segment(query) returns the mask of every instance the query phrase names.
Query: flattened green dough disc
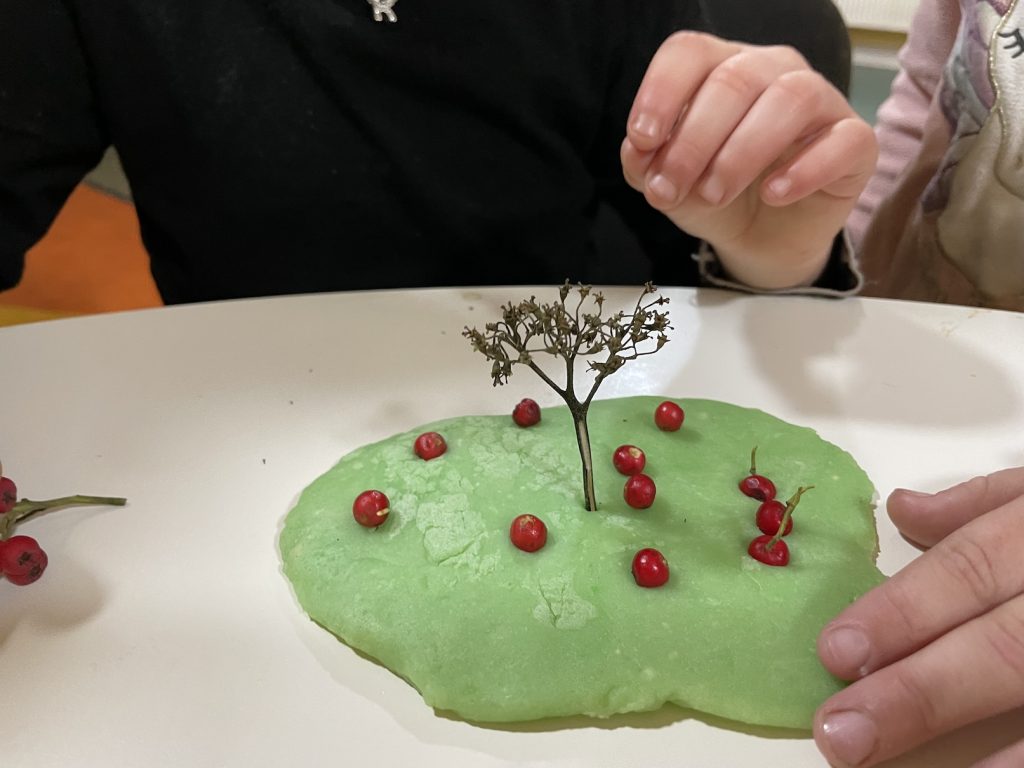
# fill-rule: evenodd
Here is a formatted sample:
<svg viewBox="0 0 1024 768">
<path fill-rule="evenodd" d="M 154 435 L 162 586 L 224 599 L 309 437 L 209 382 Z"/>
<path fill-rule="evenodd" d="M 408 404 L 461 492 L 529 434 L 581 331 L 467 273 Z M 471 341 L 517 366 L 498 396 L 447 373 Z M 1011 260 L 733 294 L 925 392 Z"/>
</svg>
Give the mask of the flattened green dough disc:
<svg viewBox="0 0 1024 768">
<path fill-rule="evenodd" d="M 679 432 L 661 432 L 652 421 L 658 397 L 633 397 L 593 402 L 589 415 L 599 511 L 584 511 L 579 453 L 567 408 L 545 408 L 540 425 L 520 429 L 508 416 L 464 417 L 433 423 L 353 451 L 307 488 L 287 518 L 279 541 L 285 572 L 309 617 L 415 685 L 428 705 L 480 722 L 502 722 L 581 714 L 599 717 L 658 708 L 668 702 L 748 724 L 808 728 L 817 705 L 841 686 L 816 659 L 815 642 L 821 627 L 856 597 L 880 582 L 871 482 L 850 455 L 810 431 L 761 412 L 710 400 L 680 400 L 687 417 Z M 801 485 L 814 485 L 797 507 L 789 567 L 764 566 L 747 556 L 748 543 L 759 533 L 754 522 L 758 502 L 741 494 L 736 485 L 747 473 L 752 446 L 758 445 L 758 471 L 774 480 L 784 501 Z M 623 500 L 624 479 L 611 464 L 613 450 L 626 442 L 643 448 L 658 494 L 649 510 L 631 510 Z M 672 574 L 663 588 L 639 588 L 631 576 L 632 557 L 644 546 L 661 550 Z M 378 529 L 362 528 L 351 517 L 352 500 L 365 489 L 382 490 L 391 500 L 391 517 Z M 531 555 L 510 544 L 509 523 L 520 513 L 536 514 L 548 525 L 548 545 Z M 412 445 L 417 434 L 437 430 L 448 440 L 448 453 L 429 462 L 415 456 Z"/>
</svg>

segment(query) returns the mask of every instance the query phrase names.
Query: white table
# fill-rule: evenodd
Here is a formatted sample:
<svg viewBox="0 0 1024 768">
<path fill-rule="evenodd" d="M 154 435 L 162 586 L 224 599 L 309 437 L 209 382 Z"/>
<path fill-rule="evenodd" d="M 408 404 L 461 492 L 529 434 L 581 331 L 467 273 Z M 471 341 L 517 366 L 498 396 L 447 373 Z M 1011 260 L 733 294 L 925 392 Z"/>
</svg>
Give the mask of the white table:
<svg viewBox="0 0 1024 768">
<path fill-rule="evenodd" d="M 304 616 L 280 571 L 276 541 L 281 521 L 302 488 L 352 448 L 433 419 L 469 413 L 503 413 L 523 395 L 556 402 L 525 369 L 504 389 L 492 389 L 486 360 L 470 349 L 460 330 L 496 317 L 500 303 L 530 294 L 553 300 L 554 288 L 333 294 L 200 305 L 64 320 L 0 329 L 0 456 L 23 495 L 38 498 L 78 492 L 128 496 L 128 507 L 64 509 L 24 524 L 50 554 L 50 568 L 29 588 L 0 583 L 0 764 L 8 768 L 144 766 L 500 766 L 822 766 L 810 739 L 730 730 L 674 709 L 613 720 L 484 728 L 437 716 L 405 682 L 350 650 Z M 855 454 L 884 496 L 898 485 L 934 490 L 976 474 L 1024 462 L 1024 315 L 898 302 L 742 296 L 712 291 L 671 290 L 672 342 L 657 355 L 631 364 L 604 383 L 601 396 L 642 393 L 715 398 L 760 408 L 814 429 Z M 1024 713 L 1015 713 L 938 741 L 897 766 L 957 767 L 1024 732 Z M 890 574 L 915 555 L 880 511 L 881 568 Z M 609 290 L 609 305 L 631 303 L 635 290 Z"/>
</svg>

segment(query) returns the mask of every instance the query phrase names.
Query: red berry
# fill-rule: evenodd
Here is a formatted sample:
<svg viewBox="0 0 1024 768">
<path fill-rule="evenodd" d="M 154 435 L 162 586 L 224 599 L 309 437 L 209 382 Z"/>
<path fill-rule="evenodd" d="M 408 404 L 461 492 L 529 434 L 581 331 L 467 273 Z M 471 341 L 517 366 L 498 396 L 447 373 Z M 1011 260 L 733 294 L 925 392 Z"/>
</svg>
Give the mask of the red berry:
<svg viewBox="0 0 1024 768">
<path fill-rule="evenodd" d="M 644 452 L 636 446 L 630 445 L 622 445 L 617 448 L 613 454 L 612 460 L 615 467 L 619 472 L 625 475 L 636 475 L 643 471 L 646 463 L 646 458 Z"/>
<path fill-rule="evenodd" d="M 747 496 L 763 502 L 774 499 L 776 492 L 775 484 L 771 480 L 761 475 L 753 474 L 746 477 L 739 482 L 739 489 Z"/>
<path fill-rule="evenodd" d="M 786 566 L 789 562 L 789 550 L 785 540 L 777 539 L 771 549 L 767 548 L 768 543 L 773 539 L 772 535 L 765 534 L 754 539 L 748 547 L 748 554 L 755 559 L 770 566 Z"/>
<path fill-rule="evenodd" d="M 17 499 L 17 491 L 15 483 L 9 478 L 5 477 L 0 477 L 0 514 L 5 514 L 13 507 Z"/>
<path fill-rule="evenodd" d="M 756 525 L 765 534 L 773 536 L 777 533 L 786 509 L 785 505 L 776 499 L 769 499 L 759 505 L 756 515 Z M 791 515 L 782 536 L 789 535 L 793 527 L 793 519 Z"/>
<path fill-rule="evenodd" d="M 414 450 L 417 456 L 425 460 L 430 460 L 440 456 L 446 452 L 447 448 L 446 442 L 442 435 L 436 432 L 426 432 L 417 437 L 414 444 Z"/>
<path fill-rule="evenodd" d="M 517 425 L 521 427 L 529 427 L 538 423 L 541 419 L 541 413 L 539 405 L 533 400 L 529 398 L 524 398 L 515 407 L 512 414 L 512 418 Z"/>
<path fill-rule="evenodd" d="M 684 411 L 680 406 L 671 401 L 664 401 L 655 409 L 654 419 L 658 428 L 664 431 L 677 431 L 683 423 L 684 419 Z"/>
<path fill-rule="evenodd" d="M 32 568 L 26 573 L 22 575 L 10 574 L 6 574 L 7 580 L 16 585 L 21 586 L 30 584 L 38 580 L 48 565 L 48 558 L 44 550 L 39 549 L 35 557 L 35 562 Z"/>
<path fill-rule="evenodd" d="M 521 550 L 527 552 L 535 552 L 545 545 L 547 537 L 547 529 L 544 522 L 535 516 L 528 514 L 523 514 L 516 517 L 513 521 L 510 528 L 510 538 L 512 543 Z"/>
<path fill-rule="evenodd" d="M 46 554 L 35 539 L 28 536 L 16 535 L 0 543 L 0 571 L 11 582 L 18 585 L 27 585 L 37 580 L 47 567 L 48 559 Z"/>
<path fill-rule="evenodd" d="M 667 562 L 663 556 L 657 549 L 645 548 L 638 551 L 632 560 L 632 571 L 635 581 L 639 586 L 649 588 L 662 586 L 669 580 L 669 568 Z"/>
<path fill-rule="evenodd" d="M 390 504 L 387 496 L 382 492 L 375 490 L 367 490 L 357 496 L 353 505 L 353 516 L 359 524 L 368 527 L 377 527 L 387 520 L 390 510 Z"/>
<path fill-rule="evenodd" d="M 739 482 L 739 488 L 744 495 L 763 502 L 774 498 L 776 494 L 776 488 L 771 480 L 757 473 L 756 462 L 757 445 L 755 445 L 751 452 L 749 475 Z"/>
<path fill-rule="evenodd" d="M 654 481 L 648 476 L 641 473 L 629 477 L 624 486 L 624 499 L 629 506 L 636 509 L 647 509 L 653 504 L 656 494 L 656 487 Z"/>
</svg>

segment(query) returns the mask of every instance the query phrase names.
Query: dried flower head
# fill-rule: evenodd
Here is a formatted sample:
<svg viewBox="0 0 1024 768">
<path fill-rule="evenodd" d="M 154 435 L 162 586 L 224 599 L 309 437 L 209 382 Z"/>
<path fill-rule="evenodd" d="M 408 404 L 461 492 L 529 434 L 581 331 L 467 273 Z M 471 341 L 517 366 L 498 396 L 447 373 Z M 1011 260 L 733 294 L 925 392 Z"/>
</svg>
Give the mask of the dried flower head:
<svg viewBox="0 0 1024 768">
<path fill-rule="evenodd" d="M 564 399 L 573 415 L 584 466 L 584 489 L 588 509 L 596 509 L 593 488 L 589 438 L 586 428 L 586 413 L 601 382 L 617 371 L 627 362 L 658 351 L 668 342 L 668 313 L 659 309 L 668 303 L 668 297 L 655 296 L 657 289 L 652 283 L 646 283 L 631 313 L 619 311 L 603 317 L 605 296 L 588 285 L 571 285 L 567 280 L 559 289 L 558 302 L 538 303 L 535 296 L 521 302 L 502 305 L 502 320 L 485 324 L 483 331 L 468 327 L 462 332 L 474 349 L 492 361 L 491 374 L 494 386 L 506 384 L 516 364 L 527 365 Z M 590 391 L 582 401 L 575 395 L 573 373 L 578 358 L 598 358 L 588 360 L 588 369 L 596 374 Z M 546 353 L 564 361 L 566 373 L 565 386 L 559 386 L 538 364 L 534 357 L 539 353 Z"/>
</svg>

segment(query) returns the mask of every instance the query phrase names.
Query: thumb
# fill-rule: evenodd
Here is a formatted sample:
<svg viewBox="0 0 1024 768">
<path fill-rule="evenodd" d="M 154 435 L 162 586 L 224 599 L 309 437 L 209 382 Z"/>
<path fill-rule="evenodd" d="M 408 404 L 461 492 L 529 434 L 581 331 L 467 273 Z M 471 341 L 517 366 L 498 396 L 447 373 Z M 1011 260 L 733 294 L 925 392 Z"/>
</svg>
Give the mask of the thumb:
<svg viewBox="0 0 1024 768">
<path fill-rule="evenodd" d="M 972 520 L 993 510 L 1024 494 L 1024 466 L 999 471 L 985 476 L 977 477 L 934 494 L 929 494 L 903 489 L 894 490 L 887 500 L 887 508 L 891 519 L 904 536 L 925 547 L 931 547 L 953 532 Z"/>
</svg>

